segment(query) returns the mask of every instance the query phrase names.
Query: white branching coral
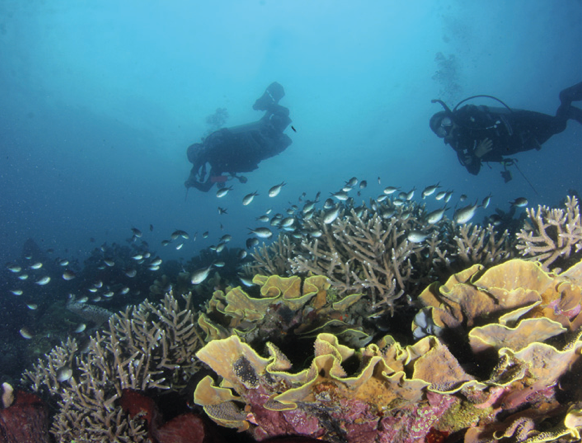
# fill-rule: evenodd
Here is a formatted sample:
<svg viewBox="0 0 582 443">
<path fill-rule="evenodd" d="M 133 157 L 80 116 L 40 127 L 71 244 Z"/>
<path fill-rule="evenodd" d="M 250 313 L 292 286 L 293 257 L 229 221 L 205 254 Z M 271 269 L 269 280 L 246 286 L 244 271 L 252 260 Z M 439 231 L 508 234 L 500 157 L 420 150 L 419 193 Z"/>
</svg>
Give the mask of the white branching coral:
<svg viewBox="0 0 582 443">
<path fill-rule="evenodd" d="M 437 279 L 445 278 L 452 273 L 474 263 L 497 264 L 513 256 L 508 231 L 499 235 L 491 225 L 485 228 L 469 224 L 460 225 L 444 217 L 436 222 L 428 223 L 424 206 L 411 201 L 397 207 L 388 200 L 380 204 L 373 201 L 370 209 L 364 206 L 357 208 L 347 206 L 331 224 L 325 223 L 323 211 L 318 211 L 308 219 L 299 221 L 300 231 L 307 234 L 298 239 L 282 233 L 277 242 L 268 248 L 264 246 L 253 254 L 255 262 L 246 266 L 246 275 L 263 274 L 289 275 L 294 274 L 326 275 L 338 294 L 352 293 L 366 291 L 374 308 L 381 307 L 392 312 L 396 302 L 405 294 L 409 294 Z"/>
<path fill-rule="evenodd" d="M 572 255 L 579 253 L 582 249 L 582 227 L 578 199 L 573 196 L 567 196 L 564 209 L 555 209 L 539 205 L 537 210 L 528 207 L 527 212 L 529 220 L 517 236 L 518 240 L 516 247 L 523 256 L 529 256 L 534 260 L 538 260 L 547 271 L 552 264 L 554 268 Z"/>
<path fill-rule="evenodd" d="M 122 408 L 114 403 L 122 396 L 124 389 L 142 390 L 151 389 L 161 390 L 184 386 L 189 378 L 200 367 L 193 355 L 203 343 L 197 331 L 197 314 L 191 307 L 190 295 L 185 296 L 186 306 L 182 309 L 173 294 L 167 294 L 158 306 L 146 301 L 109 318 L 107 327 L 101 332 L 97 332 L 91 337 L 85 352 L 80 352 L 78 343 L 70 338 L 60 346 L 55 347 L 48 355 L 23 374 L 23 382 L 38 392 L 46 391 L 55 398 L 58 408 L 51 431 L 57 442 L 81 441 L 86 442 L 149 442 L 142 420 L 129 418 Z"/>
</svg>

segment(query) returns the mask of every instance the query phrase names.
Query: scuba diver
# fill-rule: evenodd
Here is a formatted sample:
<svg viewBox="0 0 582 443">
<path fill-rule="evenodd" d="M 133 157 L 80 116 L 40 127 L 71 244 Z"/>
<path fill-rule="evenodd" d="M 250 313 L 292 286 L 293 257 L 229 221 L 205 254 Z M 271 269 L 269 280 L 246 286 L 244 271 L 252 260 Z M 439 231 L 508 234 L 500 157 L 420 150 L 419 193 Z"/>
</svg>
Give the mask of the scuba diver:
<svg viewBox="0 0 582 443">
<path fill-rule="evenodd" d="M 582 82 L 560 92 L 560 105 L 555 116 L 532 111 L 512 109 L 495 97 L 484 95 L 473 96 L 459 102 L 452 111 L 448 107 L 442 100 L 432 100 L 432 103 L 440 103 L 445 110 L 434 114 L 430 120 L 430 127 L 435 134 L 456 151 L 460 163 L 472 174 L 478 175 L 482 162 L 499 162 L 505 167 L 501 174 L 506 183 L 512 179 L 511 174 L 507 167 L 513 165 L 516 160 L 504 157 L 533 149 L 540 150 L 543 144 L 554 135 L 564 131 L 570 118 L 582 124 L 582 109 L 572 106 L 571 102 L 582 100 Z M 502 104 L 505 108 L 469 105 L 458 108 L 462 103 L 477 97 L 491 98 Z"/>
<path fill-rule="evenodd" d="M 278 82 L 273 82 L 253 105 L 253 110 L 266 111 L 265 115 L 259 120 L 255 122 L 230 128 L 223 128 L 210 134 L 200 143 L 195 143 L 188 147 L 187 152 L 188 159 L 193 165 L 189 178 L 185 182 L 186 188 L 194 187 L 201 191 L 208 192 L 216 182 L 218 187 L 224 187 L 227 180 L 236 178 L 242 183 L 246 183 L 246 178 L 236 173 L 250 172 L 258 168 L 258 164 L 263 160 L 282 153 L 293 141 L 283 131 L 291 122 L 288 109 L 277 104 L 285 94 L 284 89 Z"/>
</svg>

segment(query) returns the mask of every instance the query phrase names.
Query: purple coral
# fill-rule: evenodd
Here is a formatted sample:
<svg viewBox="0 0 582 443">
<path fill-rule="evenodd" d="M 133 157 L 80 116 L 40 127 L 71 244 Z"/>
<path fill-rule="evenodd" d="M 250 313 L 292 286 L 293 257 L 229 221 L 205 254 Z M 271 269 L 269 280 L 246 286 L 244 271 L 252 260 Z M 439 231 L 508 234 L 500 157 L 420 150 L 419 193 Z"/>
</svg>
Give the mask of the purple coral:
<svg viewBox="0 0 582 443">
<path fill-rule="evenodd" d="M 382 419 L 380 423 L 379 439 L 378 443 L 410 443 L 417 442 L 428 434 L 430 430 L 453 404 L 458 400 L 455 396 L 443 395 L 428 391 L 426 395 L 429 404 L 425 402 L 414 405 L 409 409 L 405 409 L 397 410 L 394 415 Z"/>
</svg>

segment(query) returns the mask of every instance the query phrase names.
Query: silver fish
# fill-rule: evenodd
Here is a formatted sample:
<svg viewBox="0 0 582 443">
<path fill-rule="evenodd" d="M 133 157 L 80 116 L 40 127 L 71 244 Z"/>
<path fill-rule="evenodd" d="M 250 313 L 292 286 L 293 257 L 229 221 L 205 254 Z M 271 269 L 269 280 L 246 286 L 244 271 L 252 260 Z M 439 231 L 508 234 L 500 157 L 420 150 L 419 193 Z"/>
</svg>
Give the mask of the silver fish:
<svg viewBox="0 0 582 443">
<path fill-rule="evenodd" d="M 38 307 L 38 305 L 36 304 L 27 304 L 27 307 L 31 310 L 36 310 Z"/>
<path fill-rule="evenodd" d="M 256 192 L 258 191 L 256 191 L 252 193 L 247 195 L 243 198 L 242 204 L 244 205 L 248 205 L 253 201 L 254 197 L 260 195 Z"/>
<path fill-rule="evenodd" d="M 153 260 L 150 265 L 153 266 L 160 266 L 162 263 L 162 259 L 160 258 Z"/>
<path fill-rule="evenodd" d="M 426 216 L 426 220 L 428 224 L 435 224 L 442 220 L 442 219 L 447 208 L 445 206 L 444 208 L 433 211 Z"/>
<path fill-rule="evenodd" d="M 62 383 L 68 380 L 72 377 L 73 373 L 72 369 L 66 366 L 61 368 L 57 371 L 56 376 L 57 380 Z"/>
<path fill-rule="evenodd" d="M 203 268 L 196 271 L 191 275 L 191 283 L 194 284 L 199 284 L 203 282 L 208 276 L 213 264 L 212 264 L 206 268 Z"/>
<path fill-rule="evenodd" d="M 111 267 L 115 266 L 115 262 L 113 260 L 105 259 L 104 258 L 104 262 L 107 266 Z"/>
<path fill-rule="evenodd" d="M 314 209 L 315 205 L 315 201 L 311 202 L 311 201 L 305 204 L 302 210 L 302 211 L 304 214 L 310 212 Z"/>
<path fill-rule="evenodd" d="M 130 288 L 128 287 L 123 287 L 120 292 L 120 294 L 124 295 L 128 293 L 130 290 Z"/>
<path fill-rule="evenodd" d="M 277 196 L 280 192 L 282 187 L 287 184 L 284 182 L 283 182 L 278 185 L 271 187 L 268 193 L 269 198 L 270 197 L 274 197 Z"/>
<path fill-rule="evenodd" d="M 132 278 L 136 276 L 137 272 L 137 270 L 133 269 L 129 269 L 125 271 L 125 275 L 130 278 Z"/>
<path fill-rule="evenodd" d="M 400 188 L 390 186 L 388 187 L 387 187 L 383 190 L 384 194 L 389 195 L 390 195 L 397 191 Z"/>
<path fill-rule="evenodd" d="M 19 266 L 13 265 L 8 265 L 7 268 L 10 271 L 14 273 L 18 273 L 23 269 Z"/>
<path fill-rule="evenodd" d="M 30 266 L 30 268 L 35 270 L 39 269 L 44 265 L 41 262 L 37 262 Z"/>
<path fill-rule="evenodd" d="M 341 201 L 346 201 L 349 197 L 347 193 L 343 191 L 340 191 L 338 192 L 330 194 L 337 199 Z"/>
<path fill-rule="evenodd" d="M 26 339 L 32 339 L 33 337 L 32 332 L 31 334 L 27 328 L 23 328 L 19 330 L 21 336 Z"/>
<path fill-rule="evenodd" d="M 18 274 L 18 279 L 23 280 L 27 280 L 28 278 L 28 274 L 20 274 L 19 276 Z"/>
<path fill-rule="evenodd" d="M 86 328 L 86 324 L 82 323 L 78 325 L 74 332 L 77 333 L 82 333 Z"/>
<path fill-rule="evenodd" d="M 249 228 L 250 232 L 256 235 L 257 237 L 262 238 L 270 238 L 272 235 L 272 233 L 268 228 L 260 227 L 255 229 L 254 230 Z"/>
<path fill-rule="evenodd" d="M 245 286 L 250 287 L 254 285 L 255 285 L 252 281 L 251 279 L 244 277 L 239 276 L 240 281 L 241 281 Z"/>
<path fill-rule="evenodd" d="M 441 200 L 446 196 L 447 192 L 443 191 L 438 193 L 437 193 L 435 197 L 436 200 Z"/>
<path fill-rule="evenodd" d="M 50 278 L 49 276 L 46 276 L 35 282 L 37 285 L 43 286 L 49 283 L 51 279 Z"/>
<path fill-rule="evenodd" d="M 219 241 L 224 243 L 228 242 L 232 240 L 232 236 L 230 234 L 226 234 L 222 236 Z"/>
<path fill-rule="evenodd" d="M 219 198 L 225 197 L 227 193 L 233 189 L 232 186 L 228 186 L 230 187 L 225 187 L 217 190 L 216 195 Z"/>
<path fill-rule="evenodd" d="M 491 193 L 490 195 L 484 198 L 482 202 L 481 206 L 486 209 L 489 206 L 491 198 Z"/>
<path fill-rule="evenodd" d="M 513 206 L 520 207 L 524 207 L 528 205 L 528 201 L 527 199 L 523 197 L 519 197 L 510 202 L 511 205 Z"/>
<path fill-rule="evenodd" d="M 140 237 L 142 236 L 142 232 L 138 229 L 133 227 L 131 229 L 134 236 L 139 238 Z"/>
<path fill-rule="evenodd" d="M 14 289 L 16 290 L 10 290 L 11 293 L 16 296 L 19 296 L 23 294 L 23 291 L 19 289 Z"/>
<path fill-rule="evenodd" d="M 352 177 L 351 179 L 346 182 L 346 185 L 352 188 L 358 183 L 358 179 L 356 177 Z"/>
<path fill-rule="evenodd" d="M 267 215 L 263 215 L 259 217 L 258 216 L 257 220 L 263 222 L 269 222 L 269 216 Z"/>
<path fill-rule="evenodd" d="M 258 245 L 259 243 L 259 242 L 258 238 L 254 238 L 254 237 L 252 238 L 248 238 L 245 243 L 247 248 L 249 249 L 254 247 Z"/>
<path fill-rule="evenodd" d="M 422 193 L 422 198 L 424 198 L 433 194 L 439 186 L 440 184 L 440 182 L 435 185 L 432 185 L 425 188 Z"/>
<path fill-rule="evenodd" d="M 408 201 L 412 200 L 413 197 L 415 192 L 416 188 L 413 188 L 412 190 L 407 193 L 405 199 Z"/>
<path fill-rule="evenodd" d="M 291 226 L 294 222 L 295 221 L 294 217 L 288 217 L 281 220 L 281 226 L 285 228 Z"/>
<path fill-rule="evenodd" d="M 330 209 L 324 212 L 324 215 L 323 220 L 325 224 L 330 224 L 337 219 L 338 216 L 340 211 L 340 207 L 338 206 Z"/>
<path fill-rule="evenodd" d="M 407 238 L 410 242 L 415 243 L 420 243 L 424 241 L 428 236 L 429 235 L 419 231 L 411 231 L 407 236 Z"/>
<path fill-rule="evenodd" d="M 477 207 L 477 203 L 466 206 L 457 210 L 455 213 L 453 218 L 456 223 L 463 224 L 469 222 L 474 216 L 476 212 Z"/>
</svg>

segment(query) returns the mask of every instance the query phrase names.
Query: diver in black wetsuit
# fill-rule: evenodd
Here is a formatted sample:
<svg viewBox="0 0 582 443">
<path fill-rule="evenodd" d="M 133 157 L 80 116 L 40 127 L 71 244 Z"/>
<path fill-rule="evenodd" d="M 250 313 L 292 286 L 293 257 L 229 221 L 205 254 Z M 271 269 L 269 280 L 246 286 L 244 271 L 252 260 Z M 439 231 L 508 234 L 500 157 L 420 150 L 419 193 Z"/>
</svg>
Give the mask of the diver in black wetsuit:
<svg viewBox="0 0 582 443">
<path fill-rule="evenodd" d="M 282 153 L 293 141 L 283 131 L 291 122 L 288 109 L 277 104 L 285 94 L 283 87 L 275 81 L 267 88 L 265 92 L 253 105 L 253 109 L 267 112 L 262 118 L 256 122 L 229 128 L 224 128 L 214 132 L 205 138 L 202 143 L 196 143 L 188 147 L 187 154 L 189 160 L 193 165 L 190 175 L 185 184 L 187 188 L 194 187 L 206 193 L 216 182 L 219 187 L 223 187 L 226 180 L 235 178 L 244 183 L 246 178 L 235 174 L 256 170 L 260 161 Z"/>
<path fill-rule="evenodd" d="M 506 166 L 512 164 L 513 160 L 504 158 L 520 152 L 534 149 L 539 150 L 549 138 L 565 130 L 569 119 L 575 120 L 582 124 L 582 109 L 572 106 L 571 102 L 582 100 L 582 82 L 560 92 L 561 103 L 555 116 L 524 110 L 513 110 L 499 100 L 489 96 L 474 96 L 460 102 L 452 111 L 440 100 L 432 100 L 441 104 L 446 110 L 434 114 L 430 120 L 430 126 L 433 131 L 456 151 L 459 161 L 472 174 L 477 175 L 483 162 L 499 162 Z M 506 108 L 496 108 L 484 106 L 466 105 L 457 110 L 459 104 L 476 97 L 488 97 L 500 101 Z M 506 182 L 512 179 L 510 173 L 506 168 L 501 173 Z"/>
</svg>

